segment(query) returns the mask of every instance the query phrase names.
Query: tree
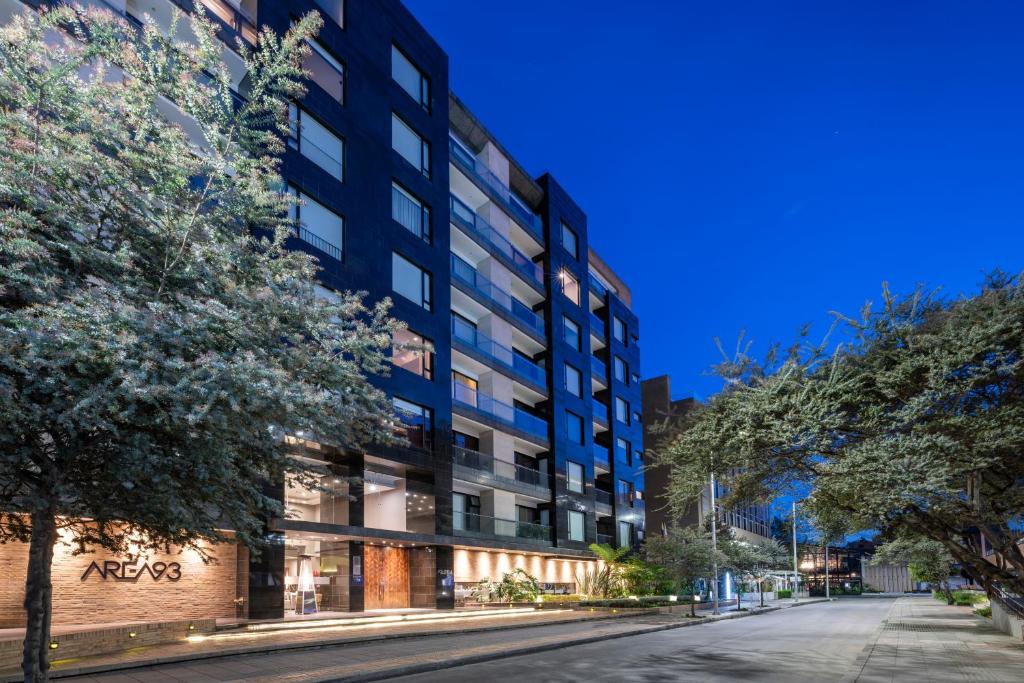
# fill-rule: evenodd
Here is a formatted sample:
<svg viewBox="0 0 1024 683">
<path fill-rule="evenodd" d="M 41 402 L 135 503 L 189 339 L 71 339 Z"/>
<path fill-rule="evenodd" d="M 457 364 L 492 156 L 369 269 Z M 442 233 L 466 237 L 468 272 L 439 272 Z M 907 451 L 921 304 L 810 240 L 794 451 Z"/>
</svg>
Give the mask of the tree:
<svg viewBox="0 0 1024 683">
<path fill-rule="evenodd" d="M 672 526 L 664 536 L 649 536 L 643 546 L 643 554 L 646 560 L 663 568 L 677 583 L 679 590 L 687 591 L 692 597 L 697 582 L 702 578 L 708 577 L 713 571 L 713 564 L 716 559 L 723 566 L 727 564 L 727 558 L 721 550 L 715 550 L 709 533 L 693 526 L 686 527 Z M 695 603 L 691 597 L 691 616 L 695 616 Z"/>
<path fill-rule="evenodd" d="M 237 45 L 248 71 L 247 101 L 236 111 L 215 27 L 201 15 L 174 19 L 169 38 L 149 22 L 141 33 L 107 11 L 60 8 L 15 18 L 0 34 L 0 335 L 0 540 L 31 543 L 25 597 L 27 620 L 23 667 L 26 681 L 46 681 L 51 607 L 50 567 L 58 532 L 80 552 L 96 546 L 120 553 L 176 547 L 193 549 L 214 561 L 206 542 L 236 540 L 257 549 L 267 519 L 283 512 L 263 485 L 292 476 L 314 488 L 314 475 L 290 455 L 290 434 L 306 432 L 344 449 L 392 438 L 392 411 L 385 395 L 368 383 L 368 376 L 387 372 L 386 353 L 398 324 L 389 318 L 386 300 L 368 308 L 361 294 L 342 293 L 327 301 L 315 292 L 316 260 L 285 247 L 294 228 L 277 166 L 287 125 L 287 100 L 300 96 L 301 61 L 320 20 L 311 14 L 280 39 L 264 30 L 254 51 Z M 163 114 L 171 101 L 190 120 L 191 136 Z"/>
<path fill-rule="evenodd" d="M 954 560 L 945 546 L 941 543 L 922 536 L 905 533 L 887 542 L 877 548 L 870 564 L 876 565 L 883 564 L 907 565 L 914 580 L 932 584 L 942 591 L 949 605 L 955 604 L 948 579 L 953 571 Z"/>
<path fill-rule="evenodd" d="M 774 539 L 759 539 L 755 541 L 747 541 L 732 538 L 722 548 L 728 558 L 728 566 L 736 572 L 745 581 L 753 581 L 757 583 L 762 607 L 764 606 L 764 597 L 763 582 L 770 576 L 772 571 L 785 567 L 789 557 L 787 549 Z M 742 608 L 742 592 L 738 590 L 740 597 L 739 603 Z"/>
<path fill-rule="evenodd" d="M 583 574 L 576 577 L 577 584 L 581 593 L 589 597 L 605 598 L 620 595 L 623 589 L 623 558 L 631 551 L 627 545 L 616 549 L 607 544 L 591 543 L 589 548 L 598 558 L 600 562 L 593 565 L 590 570 L 585 570 Z"/>
<path fill-rule="evenodd" d="M 975 295 L 949 299 L 921 290 L 900 298 L 883 289 L 883 306 L 877 311 L 868 304 L 857 318 L 838 316 L 834 328 L 820 344 L 808 343 L 806 329 L 789 349 L 772 348 L 763 361 L 752 358 L 746 345 L 717 367 L 727 386 L 700 408 L 691 426 L 655 457 L 670 466 L 670 490 L 675 506 L 693 497 L 714 463 L 716 471 L 737 473 L 726 481 L 732 500 L 757 499 L 811 485 L 806 510 L 844 515 L 853 529 L 876 529 L 886 534 L 913 533 L 940 542 L 963 568 L 988 588 L 1000 582 L 1016 592 L 1024 592 L 1024 550 L 1017 544 L 1024 501 L 1024 429 L 1024 280 L 996 272 Z M 997 563 L 987 561 L 981 539 L 997 553 Z M 833 346 L 829 340 L 838 331 L 844 342 Z"/>
</svg>

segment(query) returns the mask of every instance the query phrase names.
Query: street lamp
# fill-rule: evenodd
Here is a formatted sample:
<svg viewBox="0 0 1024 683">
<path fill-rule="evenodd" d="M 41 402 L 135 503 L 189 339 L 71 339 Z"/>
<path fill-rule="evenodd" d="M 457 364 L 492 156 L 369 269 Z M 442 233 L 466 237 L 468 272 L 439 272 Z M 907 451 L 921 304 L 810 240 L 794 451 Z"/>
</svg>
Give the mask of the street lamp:
<svg viewBox="0 0 1024 683">
<path fill-rule="evenodd" d="M 712 585 L 713 605 L 713 615 L 719 615 L 718 575 L 717 552 L 717 520 L 716 497 L 716 488 L 714 471 L 712 472 L 710 481 L 712 526 L 711 527 L 712 534 L 713 552 L 712 560 L 713 562 L 713 574 L 714 576 Z"/>
<path fill-rule="evenodd" d="M 799 582 L 797 551 L 797 526 L 796 501 L 793 501 L 792 505 L 793 527 L 792 541 L 793 545 L 793 558 L 794 580 L 794 585 L 793 596 L 794 602 L 798 602 Z"/>
</svg>

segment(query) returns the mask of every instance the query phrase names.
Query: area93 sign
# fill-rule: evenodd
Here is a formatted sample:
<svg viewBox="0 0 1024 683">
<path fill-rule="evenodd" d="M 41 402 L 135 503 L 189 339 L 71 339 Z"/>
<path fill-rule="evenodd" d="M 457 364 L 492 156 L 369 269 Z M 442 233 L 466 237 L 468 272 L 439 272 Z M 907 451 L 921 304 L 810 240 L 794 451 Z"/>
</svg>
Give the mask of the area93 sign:
<svg viewBox="0 0 1024 683">
<path fill-rule="evenodd" d="M 154 582 L 163 579 L 173 582 L 177 581 L 182 577 L 180 564 L 176 562 L 168 562 L 157 561 L 152 563 L 144 562 L 140 565 L 137 560 L 124 562 L 109 560 L 101 562 L 93 561 L 81 576 L 81 580 L 85 581 L 94 573 L 102 580 L 110 579 L 117 581 L 138 582 L 141 577 L 148 574 Z"/>
</svg>

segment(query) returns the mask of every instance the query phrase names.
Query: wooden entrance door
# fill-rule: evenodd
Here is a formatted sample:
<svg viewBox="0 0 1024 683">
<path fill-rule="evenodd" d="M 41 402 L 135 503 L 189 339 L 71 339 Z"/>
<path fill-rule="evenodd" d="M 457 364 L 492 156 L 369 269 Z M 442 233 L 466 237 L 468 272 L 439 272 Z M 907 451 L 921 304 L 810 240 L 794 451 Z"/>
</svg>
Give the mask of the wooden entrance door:
<svg viewBox="0 0 1024 683">
<path fill-rule="evenodd" d="M 366 545 L 364 549 L 365 574 L 366 578 L 364 600 L 365 610 L 396 608 L 406 608 L 410 606 L 410 570 L 408 549 L 385 546 L 374 546 Z"/>
</svg>

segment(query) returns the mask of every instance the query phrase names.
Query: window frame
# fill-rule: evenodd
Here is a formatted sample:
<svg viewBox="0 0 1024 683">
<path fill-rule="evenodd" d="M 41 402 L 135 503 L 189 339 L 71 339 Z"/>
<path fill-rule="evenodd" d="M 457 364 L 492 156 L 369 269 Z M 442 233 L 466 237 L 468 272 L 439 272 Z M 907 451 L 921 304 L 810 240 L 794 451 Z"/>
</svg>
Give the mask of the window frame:
<svg viewBox="0 0 1024 683">
<path fill-rule="evenodd" d="M 392 251 L 392 292 L 428 311 L 433 311 L 432 292 L 432 273 L 420 266 L 397 251 Z M 395 267 L 396 259 L 403 261 L 418 270 L 420 274 L 421 301 L 417 302 L 395 288 L 395 281 L 396 271 Z"/>
<path fill-rule="evenodd" d="M 347 240 L 347 222 L 345 216 L 335 211 L 304 191 L 297 185 L 288 182 L 287 192 L 295 197 L 297 201 L 289 206 L 289 217 L 294 223 L 294 234 L 297 239 L 312 246 L 338 260 L 344 262 L 346 252 L 345 247 Z M 302 224 L 302 212 L 303 206 L 301 202 L 310 202 L 340 219 L 340 244 L 336 245 Z M 327 244 L 337 249 L 339 255 L 335 256 L 315 243 L 302 237 L 301 231 L 303 229 Z"/>
<path fill-rule="evenodd" d="M 408 54 L 406 51 L 394 43 L 392 43 L 391 62 L 391 78 L 401 89 L 421 106 L 428 114 L 431 113 L 431 96 L 432 90 L 430 77 L 425 72 Z M 417 74 L 419 78 L 419 92 L 418 97 L 408 90 L 395 76 L 395 55 L 396 53 L 402 57 L 405 61 Z"/>
<path fill-rule="evenodd" d="M 619 396 L 615 396 L 615 419 L 623 424 L 630 425 L 631 421 L 630 405 L 627 400 Z M 620 418 L 620 407 L 624 407 L 624 411 L 625 419 Z"/>
<path fill-rule="evenodd" d="M 422 372 L 417 372 L 404 365 L 394 362 L 396 350 L 394 344 L 395 340 L 393 338 L 392 353 L 392 365 L 399 368 L 430 381 L 434 380 L 434 370 L 435 352 L 432 350 L 418 351 L 409 352 L 419 358 L 419 362 L 422 369 Z M 419 338 L 422 345 L 432 349 L 434 346 L 433 341 L 421 334 L 409 328 L 405 328 L 401 331 Z M 414 342 L 399 342 L 402 343 L 416 343 Z"/>
<path fill-rule="evenodd" d="M 294 101 L 289 101 L 289 130 L 286 145 L 297 152 L 305 159 L 319 168 L 325 173 L 342 183 L 346 183 L 346 174 L 348 146 L 346 138 Z M 337 175 L 319 163 L 312 157 L 302 151 L 302 132 L 303 120 L 307 117 L 340 142 L 341 151 L 340 157 L 337 161 L 339 166 Z M 330 158 L 327 152 L 314 143 L 308 142 L 316 149 L 322 151 L 324 155 Z M 295 118 L 291 117 L 294 110 Z"/>
<path fill-rule="evenodd" d="M 431 207 L 393 178 L 392 183 L 392 220 L 428 244 L 432 243 L 432 214 Z M 420 228 L 418 233 L 400 220 L 395 215 L 395 195 L 396 191 L 411 203 L 419 206 Z"/>
<path fill-rule="evenodd" d="M 582 337 L 581 326 L 574 320 L 563 314 L 563 339 L 570 347 L 579 352 L 582 352 Z M 570 324 L 575 330 L 575 344 L 570 343 L 567 337 L 567 333 Z"/>
<path fill-rule="evenodd" d="M 563 378 L 565 387 L 568 393 L 582 399 L 583 387 L 583 376 L 580 370 L 568 362 L 564 362 L 564 367 Z M 575 373 L 575 392 L 570 384 L 570 373 Z"/>
<path fill-rule="evenodd" d="M 612 315 L 612 335 L 614 339 L 626 346 L 628 337 L 628 327 L 627 323 L 617 316 Z"/>
<path fill-rule="evenodd" d="M 432 178 L 432 164 L 431 160 L 432 146 L 431 142 L 396 112 L 392 111 L 392 129 L 391 142 L 392 150 L 411 166 L 428 179 Z M 396 122 L 403 126 L 414 136 L 419 140 L 420 144 L 419 164 L 417 164 L 406 157 L 395 145 L 394 124 Z"/>
<path fill-rule="evenodd" d="M 565 435 L 567 440 L 571 443 L 584 446 L 585 438 L 584 418 L 571 410 L 565 409 Z M 570 423 L 579 425 L 579 441 L 574 439 L 569 427 Z"/>
<path fill-rule="evenodd" d="M 559 272 L 558 278 L 561 292 L 566 299 L 577 306 L 581 306 L 581 289 L 579 280 L 572 272 L 563 267 Z M 567 285 L 570 280 L 575 288 L 575 299 L 567 293 Z"/>
<path fill-rule="evenodd" d="M 617 355 L 613 355 L 613 377 L 628 387 L 630 383 L 628 362 Z M 621 370 L 621 378 L 620 375 L 620 368 Z"/>
<path fill-rule="evenodd" d="M 586 542 L 586 518 L 584 513 L 576 510 L 567 510 L 567 541 Z M 574 527 L 573 520 L 579 520 L 579 529 L 581 533 L 579 538 L 573 536 Z"/>
<path fill-rule="evenodd" d="M 585 467 L 581 464 L 574 461 L 566 460 L 566 487 L 567 491 L 581 494 L 585 493 L 586 486 L 585 483 Z M 578 473 L 578 479 L 573 476 L 574 471 Z M 574 482 L 576 482 L 576 488 L 574 488 Z"/>
<path fill-rule="evenodd" d="M 578 233 L 563 220 L 559 222 L 561 223 L 560 233 L 560 241 L 564 249 L 572 256 L 574 260 L 579 260 L 579 242 Z M 572 247 L 571 250 L 566 243 L 567 233 L 571 237 Z"/>
</svg>

